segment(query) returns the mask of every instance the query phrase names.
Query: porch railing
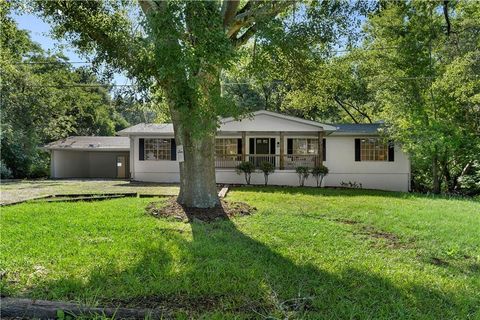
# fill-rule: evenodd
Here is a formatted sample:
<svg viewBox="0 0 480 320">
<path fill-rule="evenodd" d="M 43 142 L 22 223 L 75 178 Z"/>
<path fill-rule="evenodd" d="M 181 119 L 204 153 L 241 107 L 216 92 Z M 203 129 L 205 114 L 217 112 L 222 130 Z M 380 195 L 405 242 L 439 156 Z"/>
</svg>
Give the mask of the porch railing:
<svg viewBox="0 0 480 320">
<path fill-rule="evenodd" d="M 290 155 L 283 155 L 283 169 L 295 169 L 296 167 L 303 166 L 313 168 L 317 164 L 319 159 L 317 155 Z M 276 154 L 276 155 L 245 154 L 245 160 L 253 163 L 256 167 L 260 166 L 262 162 L 269 162 L 273 164 L 275 168 L 280 169 L 281 165 L 281 155 Z M 236 155 L 223 155 L 215 157 L 215 164 L 216 168 L 236 168 L 242 161 L 242 157 L 241 153 Z"/>
</svg>

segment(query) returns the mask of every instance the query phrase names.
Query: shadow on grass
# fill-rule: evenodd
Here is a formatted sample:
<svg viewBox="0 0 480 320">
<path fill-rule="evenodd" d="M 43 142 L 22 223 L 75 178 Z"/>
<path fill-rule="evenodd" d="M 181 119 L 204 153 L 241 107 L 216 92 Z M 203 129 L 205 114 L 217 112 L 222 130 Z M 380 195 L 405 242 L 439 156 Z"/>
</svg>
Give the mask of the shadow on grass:
<svg viewBox="0 0 480 320">
<path fill-rule="evenodd" d="M 127 268 L 122 267 L 122 261 L 131 257 L 118 256 L 112 264 L 94 270 L 85 282 L 77 278 L 63 278 L 42 285 L 40 289 L 58 299 L 85 300 L 92 296 L 101 305 L 161 308 L 177 311 L 182 310 L 190 315 L 208 312 L 221 312 L 224 316 L 235 314 L 249 319 L 270 316 L 281 318 L 299 318 L 303 316 L 315 318 L 355 319 L 374 318 L 428 318 L 433 319 L 466 318 L 475 312 L 473 302 L 465 307 L 458 297 L 421 286 L 398 288 L 389 281 L 370 272 L 350 268 L 334 273 L 319 268 L 307 263 L 295 262 L 277 252 L 274 247 L 270 247 L 239 231 L 233 222 L 226 218 L 208 224 L 192 218 L 190 223 L 192 234 L 188 228 L 184 229 L 176 223 L 157 230 L 158 234 L 145 237 L 137 248 L 142 258 Z M 239 218 L 238 223 L 244 223 L 249 217 Z"/>
<path fill-rule="evenodd" d="M 149 182 L 131 181 L 127 181 L 129 182 L 112 185 L 114 186 L 121 187 L 157 187 L 155 186 L 162 187 L 178 187 L 179 185 L 174 183 L 160 182 Z M 124 181 L 126 180 L 121 180 Z"/>
</svg>

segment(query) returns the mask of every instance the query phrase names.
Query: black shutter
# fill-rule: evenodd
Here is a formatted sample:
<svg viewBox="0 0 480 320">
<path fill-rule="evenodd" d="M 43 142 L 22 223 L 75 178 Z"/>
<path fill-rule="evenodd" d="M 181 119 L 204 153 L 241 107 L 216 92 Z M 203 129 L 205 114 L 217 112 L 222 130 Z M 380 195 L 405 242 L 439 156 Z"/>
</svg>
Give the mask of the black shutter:
<svg viewBox="0 0 480 320">
<path fill-rule="evenodd" d="M 276 152 L 276 147 L 275 142 L 276 144 L 276 139 L 274 138 L 270 138 L 270 154 L 274 155 Z"/>
<path fill-rule="evenodd" d="M 293 154 L 293 139 L 291 138 L 287 138 L 287 154 Z"/>
<path fill-rule="evenodd" d="M 240 155 L 242 154 L 242 139 L 240 138 L 238 139 L 237 140 L 237 154 Z"/>
<path fill-rule="evenodd" d="M 361 151 L 360 147 L 361 139 L 355 139 L 355 161 L 361 161 Z"/>
<path fill-rule="evenodd" d="M 176 152 L 176 142 L 174 138 L 169 140 L 171 140 L 171 159 L 172 161 L 176 161 L 177 157 Z"/>
<path fill-rule="evenodd" d="M 390 162 L 394 162 L 394 143 L 393 141 L 389 141 L 388 146 L 388 161 Z"/>
<path fill-rule="evenodd" d="M 326 161 L 326 139 L 324 138 L 321 140 L 323 141 L 322 144 L 323 153 L 323 157 L 322 161 Z"/>
<path fill-rule="evenodd" d="M 141 138 L 139 140 L 139 160 L 142 161 L 144 160 L 144 140 L 145 139 Z"/>
<path fill-rule="evenodd" d="M 255 139 L 253 138 L 249 138 L 249 154 L 252 155 L 256 152 L 254 152 L 255 148 L 254 150 Z"/>
</svg>

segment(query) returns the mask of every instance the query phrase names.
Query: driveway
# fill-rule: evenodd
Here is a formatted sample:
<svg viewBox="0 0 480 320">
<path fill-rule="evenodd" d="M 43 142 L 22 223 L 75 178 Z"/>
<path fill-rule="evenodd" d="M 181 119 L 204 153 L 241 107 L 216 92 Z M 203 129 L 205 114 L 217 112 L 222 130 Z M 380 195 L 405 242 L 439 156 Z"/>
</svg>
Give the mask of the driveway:
<svg viewBox="0 0 480 320">
<path fill-rule="evenodd" d="M 132 182 L 124 180 L 87 179 L 83 180 L 71 179 L 73 180 L 25 180 L 1 181 L 0 190 L 0 204 L 6 204 L 21 201 L 52 194 L 103 194 L 114 193 L 135 192 L 148 194 L 169 195 L 174 195 L 178 194 L 179 189 L 178 185 L 170 184 L 136 182 Z"/>
</svg>

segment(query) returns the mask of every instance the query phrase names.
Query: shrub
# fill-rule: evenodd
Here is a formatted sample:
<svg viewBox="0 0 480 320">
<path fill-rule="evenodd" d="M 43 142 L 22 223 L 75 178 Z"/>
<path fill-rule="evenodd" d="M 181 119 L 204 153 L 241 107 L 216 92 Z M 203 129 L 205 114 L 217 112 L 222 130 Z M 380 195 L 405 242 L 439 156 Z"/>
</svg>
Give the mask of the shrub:
<svg viewBox="0 0 480 320">
<path fill-rule="evenodd" d="M 310 173 L 310 169 L 308 167 L 300 166 L 298 167 L 296 167 L 296 172 L 299 178 L 299 184 L 300 186 L 304 186 L 305 180 L 309 177 Z"/>
<path fill-rule="evenodd" d="M 237 172 L 239 175 L 243 173 L 244 174 L 247 185 L 250 185 L 251 175 L 255 170 L 255 167 L 253 163 L 247 161 L 243 161 L 245 162 L 241 162 L 236 168 Z"/>
<path fill-rule="evenodd" d="M 324 165 L 320 165 L 315 167 L 314 167 L 311 172 L 312 176 L 315 177 L 316 181 L 316 185 L 317 187 L 321 186 L 322 183 L 325 176 L 329 173 L 329 169 L 325 166 Z"/>
<path fill-rule="evenodd" d="M 359 189 L 363 188 L 362 183 L 358 183 L 355 181 L 351 182 L 351 181 L 346 182 L 342 181 L 340 184 L 342 187 L 347 188 Z"/>
<path fill-rule="evenodd" d="M 268 176 L 272 173 L 274 173 L 275 169 L 274 165 L 270 162 L 265 161 L 260 164 L 260 170 L 263 172 L 265 180 L 265 186 L 267 186 L 268 182 Z"/>
<path fill-rule="evenodd" d="M 4 161 L 0 161 L 0 178 L 3 179 L 7 179 L 12 178 L 12 171 L 2 162 Z"/>
</svg>

